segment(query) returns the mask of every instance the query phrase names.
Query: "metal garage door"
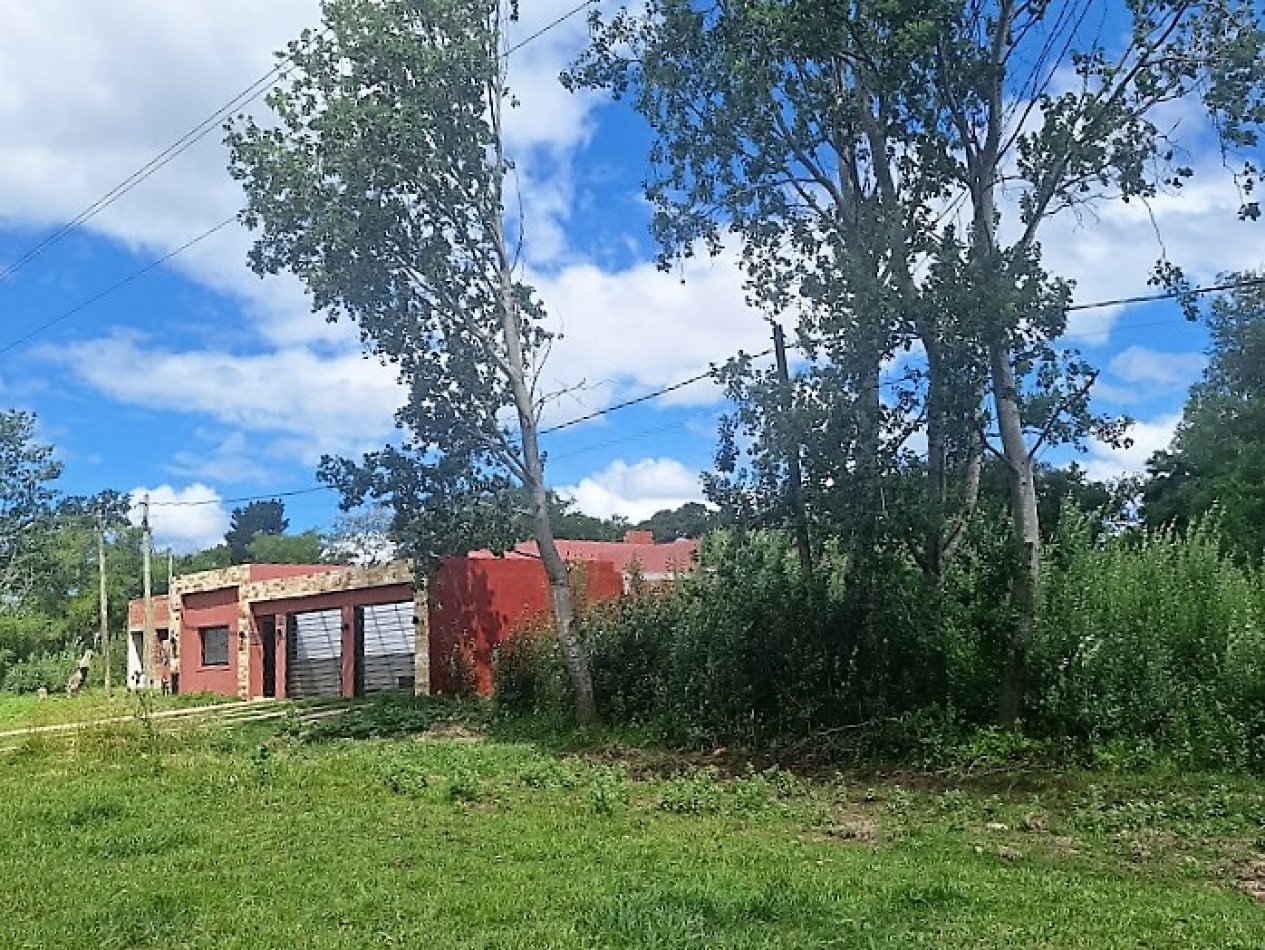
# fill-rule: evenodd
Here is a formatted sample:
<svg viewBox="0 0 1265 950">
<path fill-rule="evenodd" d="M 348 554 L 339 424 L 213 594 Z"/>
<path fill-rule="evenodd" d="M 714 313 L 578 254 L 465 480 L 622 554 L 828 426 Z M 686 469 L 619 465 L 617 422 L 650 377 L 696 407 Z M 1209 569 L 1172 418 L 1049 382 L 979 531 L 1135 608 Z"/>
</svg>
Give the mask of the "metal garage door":
<svg viewBox="0 0 1265 950">
<path fill-rule="evenodd" d="M 415 659 L 414 605 L 412 601 L 368 606 L 362 609 L 363 648 L 361 674 L 361 687 L 363 694 L 412 689 L 415 675 Z"/>
<path fill-rule="evenodd" d="M 341 610 L 334 609 L 295 614 L 291 615 L 287 657 L 287 695 L 291 698 L 305 698 L 335 696 L 341 695 Z"/>
</svg>

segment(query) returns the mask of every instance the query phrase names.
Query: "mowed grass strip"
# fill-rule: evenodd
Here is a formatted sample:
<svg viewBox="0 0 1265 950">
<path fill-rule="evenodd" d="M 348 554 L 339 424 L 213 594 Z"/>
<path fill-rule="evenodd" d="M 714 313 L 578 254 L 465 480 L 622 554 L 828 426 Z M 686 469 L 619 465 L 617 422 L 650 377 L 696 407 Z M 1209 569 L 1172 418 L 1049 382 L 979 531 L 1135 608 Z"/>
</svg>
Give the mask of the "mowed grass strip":
<svg viewBox="0 0 1265 950">
<path fill-rule="evenodd" d="M 557 758 L 529 744 L 427 737 L 305 743 L 268 726 L 200 734 L 147 732 L 139 727 L 96 730 L 65 739 L 34 738 L 0 759 L 0 947 L 868 947 L 1265 947 L 1265 906 L 1235 885 L 1234 872 L 1261 845 L 1260 798 L 1250 783 L 1201 785 L 1157 808 L 1134 807 L 1136 789 L 1121 797 L 1080 781 L 1047 796 L 844 781 L 807 783 L 777 770 L 725 779 L 709 771 L 633 781 L 618 763 Z M 1214 799 L 1220 814 L 1200 813 Z"/>
</svg>

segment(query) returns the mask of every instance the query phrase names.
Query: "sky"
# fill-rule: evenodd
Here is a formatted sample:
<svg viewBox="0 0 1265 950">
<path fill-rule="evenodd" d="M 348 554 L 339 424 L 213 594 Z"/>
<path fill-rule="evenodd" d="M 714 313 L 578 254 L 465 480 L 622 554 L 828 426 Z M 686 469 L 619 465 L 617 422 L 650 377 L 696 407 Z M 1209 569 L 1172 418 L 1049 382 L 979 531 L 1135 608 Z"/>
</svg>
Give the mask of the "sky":
<svg viewBox="0 0 1265 950">
<path fill-rule="evenodd" d="M 231 218 L 243 203 L 217 126 L 134 187 L 85 218 L 98 201 L 273 68 L 273 52 L 319 20 L 318 0 L 0 0 L 0 339 L 0 408 L 35 412 L 40 439 L 54 445 L 65 469 L 59 489 L 79 495 L 110 488 L 150 495 L 156 544 L 185 552 L 218 542 L 239 499 L 284 495 L 292 530 L 328 529 L 337 513 L 337 494 L 316 487 L 315 467 L 323 453 L 355 457 L 390 440 L 401 392 L 390 370 L 365 357 L 353 328 L 314 313 L 293 277 L 257 278 L 245 264 L 251 237 Z M 587 40 L 584 16 L 575 14 L 523 46 L 510 60 L 510 83 L 522 105 L 508 117 L 507 144 L 522 180 L 528 272 L 560 333 L 546 375 L 567 394 L 550 408 L 546 424 L 561 422 L 698 374 L 738 351 L 759 352 L 771 345 L 765 318 L 744 304 L 741 277 L 730 257 L 696 260 L 668 274 L 656 269 L 641 184 L 647 173 L 648 131 L 624 104 L 563 91 L 556 77 Z M 1147 277 L 1162 248 L 1198 283 L 1263 262 L 1260 226 L 1236 222 L 1237 193 L 1205 136 L 1195 134 L 1188 162 L 1201 173 L 1181 194 L 1054 219 L 1042 240 L 1050 270 L 1075 280 L 1078 303 L 1147 293 Z M 590 514 L 638 519 L 701 497 L 699 474 L 711 465 L 723 395 L 711 381 L 546 436 L 549 481 Z M 1097 478 L 1135 472 L 1170 439 L 1187 391 L 1205 364 L 1203 329 L 1183 321 L 1175 303 L 1097 308 L 1072 315 L 1068 336 L 1101 370 L 1095 406 L 1136 418 L 1129 450 L 1091 444 L 1080 462 Z M 573 9 L 578 0 L 526 0 L 509 42 L 525 39 Z M 1197 129 L 1198 117 L 1175 114 L 1172 122 Z M 34 258 L 26 252 L 56 237 Z"/>
</svg>

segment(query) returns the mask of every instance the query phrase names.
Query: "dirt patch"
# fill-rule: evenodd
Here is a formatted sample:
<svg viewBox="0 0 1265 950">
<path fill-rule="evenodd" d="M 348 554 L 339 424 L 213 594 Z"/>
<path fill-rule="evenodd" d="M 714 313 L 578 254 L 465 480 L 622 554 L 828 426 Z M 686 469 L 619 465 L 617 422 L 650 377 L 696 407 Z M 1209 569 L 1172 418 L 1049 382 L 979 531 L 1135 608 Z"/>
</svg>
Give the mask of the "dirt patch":
<svg viewBox="0 0 1265 950">
<path fill-rule="evenodd" d="M 424 740 L 436 740 L 466 742 L 486 742 L 486 735 L 464 723 L 450 721 L 435 723 L 417 738 Z"/>
<path fill-rule="evenodd" d="M 856 844 L 874 844 L 880 840 L 880 829 L 873 819 L 865 815 L 850 814 L 840 816 L 824 828 L 818 830 L 811 836 L 814 840 Z"/>
<path fill-rule="evenodd" d="M 1259 857 L 1239 867 L 1237 875 L 1236 886 L 1256 899 L 1261 902 L 1265 902 L 1265 858 Z"/>
</svg>

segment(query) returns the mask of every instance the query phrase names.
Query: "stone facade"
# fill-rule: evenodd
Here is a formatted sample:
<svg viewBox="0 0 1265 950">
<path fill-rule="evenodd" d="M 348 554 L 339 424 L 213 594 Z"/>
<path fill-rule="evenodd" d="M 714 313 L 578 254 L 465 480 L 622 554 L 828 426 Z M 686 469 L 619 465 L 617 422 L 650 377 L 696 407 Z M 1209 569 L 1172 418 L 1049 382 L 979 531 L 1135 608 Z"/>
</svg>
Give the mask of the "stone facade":
<svg viewBox="0 0 1265 950">
<path fill-rule="evenodd" d="M 416 585 L 411 562 L 396 561 L 368 567 L 348 567 L 333 565 L 239 565 L 175 577 L 167 601 L 173 653 L 170 672 L 180 673 L 182 644 L 193 650 L 199 628 L 207 622 L 228 624 L 237 644 L 229 646 L 236 662 L 232 686 L 217 679 L 210 688 L 218 692 L 234 692 L 243 699 L 252 697 L 252 660 L 252 642 L 258 647 L 261 635 L 256 622 L 261 615 L 284 614 L 291 611 L 337 606 L 349 611 L 362 604 L 379 603 L 386 596 L 413 600 L 414 638 L 414 692 L 421 694 L 430 691 L 429 635 L 426 584 Z M 189 662 L 182 688 L 207 688 L 206 683 L 195 679 L 194 663 Z"/>
</svg>

